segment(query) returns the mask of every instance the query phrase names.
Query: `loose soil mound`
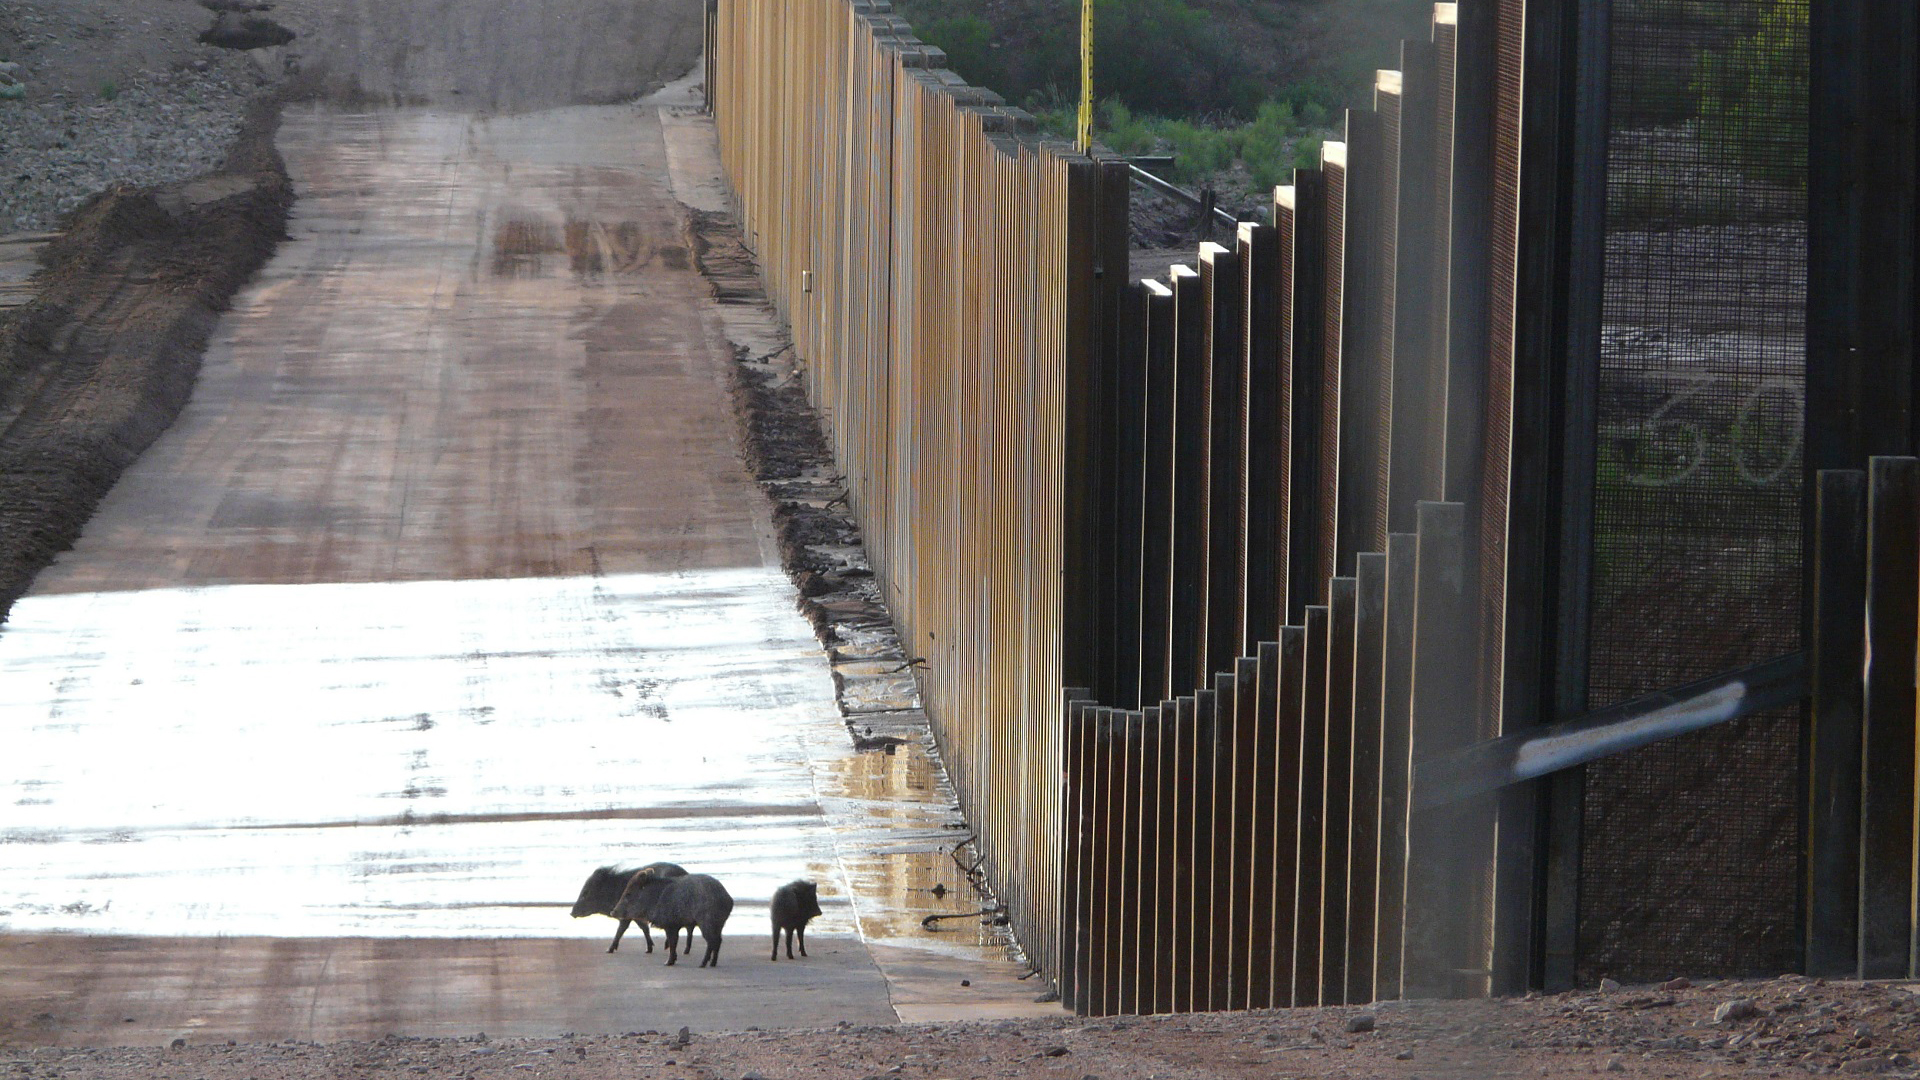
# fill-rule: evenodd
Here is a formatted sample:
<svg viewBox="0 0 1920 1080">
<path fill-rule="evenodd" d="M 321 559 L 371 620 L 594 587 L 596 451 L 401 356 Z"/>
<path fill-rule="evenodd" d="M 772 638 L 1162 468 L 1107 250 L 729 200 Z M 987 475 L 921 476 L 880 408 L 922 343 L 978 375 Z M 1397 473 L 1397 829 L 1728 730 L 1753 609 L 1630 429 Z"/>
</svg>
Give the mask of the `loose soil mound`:
<svg viewBox="0 0 1920 1080">
<path fill-rule="evenodd" d="M 45 253 L 39 297 L 0 326 L 0 620 L 56 554 L 70 547 L 94 509 L 126 467 L 170 425 L 189 397 L 210 332 L 238 289 L 265 262 L 284 233 L 293 193 L 283 164 L 273 145 L 279 102 L 258 104 L 229 159 L 213 174 L 153 189 L 119 185 L 89 200 Z"/>
</svg>

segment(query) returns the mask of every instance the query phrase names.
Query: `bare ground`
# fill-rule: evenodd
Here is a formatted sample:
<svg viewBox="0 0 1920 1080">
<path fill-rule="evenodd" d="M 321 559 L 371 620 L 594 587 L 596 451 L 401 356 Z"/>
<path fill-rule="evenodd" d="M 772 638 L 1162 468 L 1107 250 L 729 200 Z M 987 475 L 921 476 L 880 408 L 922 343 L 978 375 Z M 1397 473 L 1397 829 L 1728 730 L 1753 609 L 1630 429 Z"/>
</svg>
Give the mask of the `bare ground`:
<svg viewBox="0 0 1920 1080">
<path fill-rule="evenodd" d="M 867 1026 L 847 1024 L 814 1030 L 576 1034 L 554 1039 L 489 1040 L 482 1031 L 460 1038 L 318 1044 L 196 1045 L 183 1039 L 171 1048 L 94 1049 L 16 1048 L 0 1059 L 20 1076 L 99 1080 L 304 1080 L 346 1076 L 373 1078 L 425 1075 L 487 1080 L 525 1077 L 594 1080 L 639 1076 L 713 1078 L 1048 1077 L 1113 1080 L 1310 1077 L 1338 1080 L 1611 1074 L 1644 1078 L 1776 1077 L 1826 1074 L 1913 1076 L 1919 1001 L 1914 983 L 1844 984 L 1791 979 L 1682 988 L 1622 987 L 1601 992 L 1485 1002 L 1425 1002 L 1251 1013 Z"/>
</svg>

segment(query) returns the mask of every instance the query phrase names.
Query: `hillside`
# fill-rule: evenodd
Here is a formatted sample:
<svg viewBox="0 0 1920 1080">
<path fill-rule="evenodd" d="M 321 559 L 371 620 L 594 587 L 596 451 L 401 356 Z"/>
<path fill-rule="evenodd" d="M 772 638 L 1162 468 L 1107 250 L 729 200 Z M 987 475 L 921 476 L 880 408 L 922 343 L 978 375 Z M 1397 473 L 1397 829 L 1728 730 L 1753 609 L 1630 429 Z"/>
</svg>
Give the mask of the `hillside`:
<svg viewBox="0 0 1920 1080">
<path fill-rule="evenodd" d="M 1118 98 L 1134 111 L 1170 117 L 1253 119 L 1262 102 L 1316 103 L 1331 110 L 1353 102 L 1370 82 L 1373 69 L 1396 66 L 1400 38 L 1424 34 L 1432 6 L 1429 0 L 1096 0 L 1096 95 Z M 1078 5 L 1064 0 L 901 0 L 896 6 L 922 37 L 948 50 L 952 66 L 968 79 L 1029 107 L 1074 100 L 1078 92 Z"/>
</svg>

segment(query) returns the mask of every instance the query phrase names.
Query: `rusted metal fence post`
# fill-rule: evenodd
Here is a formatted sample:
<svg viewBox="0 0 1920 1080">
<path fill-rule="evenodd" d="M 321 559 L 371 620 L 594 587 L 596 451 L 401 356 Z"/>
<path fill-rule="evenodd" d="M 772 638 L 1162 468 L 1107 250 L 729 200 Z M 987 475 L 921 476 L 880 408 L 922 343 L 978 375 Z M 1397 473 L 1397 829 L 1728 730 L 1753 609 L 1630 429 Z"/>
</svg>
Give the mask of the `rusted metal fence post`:
<svg viewBox="0 0 1920 1080">
<path fill-rule="evenodd" d="M 1088 1015 L 1110 1015 L 1114 974 L 1109 949 L 1111 938 L 1112 864 L 1115 859 L 1113 832 L 1116 820 L 1113 777 L 1116 769 L 1115 710 L 1101 705 L 1087 710 L 1082 721 L 1088 728 L 1088 759 L 1085 771 L 1092 820 L 1088 843 L 1087 912 L 1089 953 L 1079 1012 Z"/>
<path fill-rule="evenodd" d="M 1291 428 L 1290 357 L 1282 352 L 1283 299 L 1279 232 L 1274 226 L 1242 222 L 1236 239 L 1243 289 L 1242 369 L 1246 387 L 1243 413 L 1245 485 L 1245 521 L 1241 559 L 1245 567 L 1243 653 L 1253 655 L 1261 643 L 1275 641 L 1284 620 L 1284 595 L 1288 540 L 1285 529 L 1291 462 L 1290 432 Z"/>
<path fill-rule="evenodd" d="M 1146 508 L 1148 344 L 1148 288 L 1140 282 L 1126 286 L 1120 299 L 1118 347 L 1111 378 L 1111 414 L 1108 420 L 1112 483 L 1109 512 L 1108 581 L 1111 629 L 1105 672 L 1113 705 L 1137 709 L 1143 702 L 1140 671 L 1143 657 L 1143 612 L 1145 531 L 1150 527 Z M 1157 514 L 1150 525 L 1165 525 Z"/>
<path fill-rule="evenodd" d="M 1257 825 L 1260 792 L 1270 781 L 1271 771 L 1262 771 L 1260 757 L 1259 660 L 1242 656 L 1231 676 L 1221 676 L 1215 690 L 1223 700 L 1231 700 L 1231 726 L 1227 740 L 1232 784 L 1227 818 L 1232 846 L 1227 887 L 1227 917 L 1222 921 L 1228 928 L 1227 991 L 1222 1008 L 1250 1009 L 1253 959 L 1260 933 L 1252 912 L 1258 895 L 1253 875 L 1257 851 L 1274 843 L 1272 835 L 1259 832 Z"/>
<path fill-rule="evenodd" d="M 1280 237 L 1283 361 L 1291 397 L 1287 411 L 1289 456 L 1288 497 L 1284 508 L 1287 545 L 1283 624 L 1304 625 L 1306 607 L 1319 602 L 1329 573 L 1321 543 L 1322 429 L 1325 419 L 1323 368 L 1326 328 L 1326 270 L 1325 177 L 1319 170 L 1295 170 L 1293 184 L 1277 189 L 1274 213 Z"/>
<path fill-rule="evenodd" d="M 1167 870 L 1174 883 L 1172 914 L 1172 1012 L 1194 1011 L 1200 960 L 1196 946 L 1205 899 L 1198 869 L 1199 858 L 1196 849 L 1195 805 L 1197 794 L 1198 701 L 1194 695 L 1175 698 L 1170 829 L 1174 837 L 1172 861 Z"/>
<path fill-rule="evenodd" d="M 1090 728 L 1086 715 L 1092 706 L 1086 688 L 1070 688 L 1063 692 L 1064 728 L 1062 737 L 1063 765 L 1063 835 L 1061 903 L 1070 923 L 1060 936 L 1061 954 L 1056 965 L 1062 1004 L 1076 1012 L 1083 1012 L 1087 962 L 1090 954 L 1088 934 L 1091 890 L 1087 887 L 1093 822 L 1088 787 Z"/>
<path fill-rule="evenodd" d="M 1321 341 L 1318 362 L 1318 399 L 1316 496 L 1313 504 L 1317 517 L 1314 547 L 1317 564 L 1313 577 L 1315 596 L 1325 596 L 1326 583 L 1347 569 L 1341 559 L 1356 549 L 1343 545 L 1342 516 L 1351 524 L 1356 514 L 1344 503 L 1358 490 L 1343 475 L 1342 449 L 1354 432 L 1344 426 L 1351 405 L 1344 377 L 1345 322 L 1350 198 L 1346 142 L 1328 141 L 1321 147 L 1321 173 L 1325 183 L 1322 204 L 1323 277 L 1320 296 Z"/>
<path fill-rule="evenodd" d="M 1910 976 L 1914 939 L 1916 776 L 1915 658 L 1920 648 L 1920 458 L 1874 456 L 1868 464 L 1868 496 L 1866 652 L 1863 741 L 1860 962 L 1860 978 L 1899 978 Z"/>
<path fill-rule="evenodd" d="M 1189 693 L 1203 685 L 1206 676 L 1208 612 L 1210 491 L 1208 418 L 1212 364 L 1206 350 L 1208 319 L 1204 286 L 1198 272 L 1185 265 L 1175 265 L 1169 274 L 1174 300 L 1175 371 L 1173 445 L 1172 627 L 1169 646 L 1170 694 Z"/>
<path fill-rule="evenodd" d="M 1366 1003 L 1375 999 L 1376 945 L 1379 882 L 1381 875 L 1381 796 L 1383 707 L 1386 654 L 1387 555 L 1380 553 L 1362 553 L 1356 561 L 1356 576 L 1350 839 L 1345 996 L 1348 1003 Z"/>
<path fill-rule="evenodd" d="M 1136 775 L 1137 829 L 1138 841 L 1136 895 L 1139 914 L 1135 921 L 1137 931 L 1132 951 L 1136 981 L 1132 1012 L 1146 1014 L 1162 1011 L 1160 989 L 1164 984 L 1160 970 L 1168 950 L 1163 924 L 1163 914 L 1168 908 L 1168 884 L 1164 870 L 1168 860 L 1163 853 L 1166 839 L 1161 820 L 1165 801 L 1162 781 L 1163 733 L 1162 706 L 1155 704 L 1141 709 L 1139 768 Z"/>
<path fill-rule="evenodd" d="M 1391 268 L 1385 264 L 1395 238 L 1394 217 L 1398 203 L 1386 196 L 1389 173 L 1384 117 L 1374 111 L 1348 110 L 1344 155 L 1337 166 L 1329 158 L 1330 204 L 1333 180 L 1343 183 L 1345 203 L 1340 216 L 1345 247 L 1342 262 L 1338 389 L 1338 461 L 1335 574 L 1351 577 L 1358 552 L 1383 550 L 1386 536 L 1392 379 L 1392 319 Z"/>
<path fill-rule="evenodd" d="M 1141 553 L 1140 695 L 1143 706 L 1166 699 L 1176 692 L 1172 684 L 1170 643 L 1173 635 L 1173 538 L 1177 517 L 1174 506 L 1174 444 L 1177 378 L 1176 374 L 1175 297 L 1173 290 L 1156 280 L 1143 281 L 1146 292 L 1146 344 L 1143 437 L 1143 531 Z"/>
<path fill-rule="evenodd" d="M 1352 755 L 1355 671 L 1356 581 L 1351 577 L 1336 577 L 1330 584 L 1326 689 L 1326 705 L 1321 720 L 1322 787 L 1320 905 L 1320 976 L 1319 999 L 1322 1004 L 1344 1004 L 1347 978 L 1348 918 L 1352 783 Z"/>
<path fill-rule="evenodd" d="M 1379 999 L 1397 999 L 1402 993 L 1409 799 L 1417 576 L 1418 536 L 1413 533 L 1391 533 L 1388 541 L 1381 727 L 1380 820 L 1376 922 L 1376 958 L 1374 974 L 1374 996 Z"/>
<path fill-rule="evenodd" d="M 1123 713 L 1121 732 L 1123 763 L 1115 782 L 1121 813 L 1112 883 L 1114 911 L 1112 948 L 1116 973 L 1113 1012 L 1123 1014 L 1138 1013 L 1141 978 L 1150 957 L 1141 956 L 1142 938 L 1151 938 L 1147 932 L 1151 885 L 1150 836 L 1142 821 L 1142 781 L 1152 766 L 1146 755 L 1146 721 L 1143 709 Z"/>
<path fill-rule="evenodd" d="M 1191 1008 L 1194 1012 L 1214 1010 L 1213 994 L 1217 982 L 1216 963 L 1220 952 L 1217 941 L 1219 895 L 1217 873 L 1220 836 L 1216 829 L 1215 799 L 1218 788 L 1216 772 L 1219 758 L 1219 700 L 1214 689 L 1209 687 L 1194 694 L 1192 739 L 1191 866 L 1192 901 Z"/>
<path fill-rule="evenodd" d="M 1329 696 L 1330 608 L 1315 604 L 1306 609 L 1304 665 L 1300 711 L 1296 834 L 1294 951 L 1292 1005 L 1301 1006 L 1322 1005 L 1322 953 L 1325 787 L 1326 750 L 1325 743 L 1327 706 Z"/>
<path fill-rule="evenodd" d="M 1208 542 L 1207 643 L 1203 680 L 1231 669 L 1244 646 L 1246 587 L 1245 563 L 1245 406 L 1247 398 L 1245 356 L 1242 268 L 1237 252 L 1209 242 L 1201 245 L 1199 266 L 1206 314 L 1203 349 L 1210 366 L 1207 409 Z"/>
<path fill-rule="evenodd" d="M 1306 631 L 1302 626 L 1282 627 L 1274 673 L 1273 732 L 1275 762 L 1272 808 L 1273 831 L 1270 915 L 1272 939 L 1269 986 L 1270 1003 L 1275 1007 L 1295 1005 L 1294 980 L 1297 951 L 1298 897 L 1298 849 L 1292 839 L 1299 831 L 1300 746 L 1305 702 L 1307 662 Z"/>
<path fill-rule="evenodd" d="M 1396 249 L 1393 409 L 1388 529 L 1406 534 L 1414 528 L 1417 501 L 1444 499 L 1446 350 L 1445 319 L 1447 229 L 1440 208 L 1447 205 L 1448 177 L 1435 150 L 1439 139 L 1437 51 L 1431 41 L 1403 43 L 1399 103 L 1399 237 Z"/>
</svg>

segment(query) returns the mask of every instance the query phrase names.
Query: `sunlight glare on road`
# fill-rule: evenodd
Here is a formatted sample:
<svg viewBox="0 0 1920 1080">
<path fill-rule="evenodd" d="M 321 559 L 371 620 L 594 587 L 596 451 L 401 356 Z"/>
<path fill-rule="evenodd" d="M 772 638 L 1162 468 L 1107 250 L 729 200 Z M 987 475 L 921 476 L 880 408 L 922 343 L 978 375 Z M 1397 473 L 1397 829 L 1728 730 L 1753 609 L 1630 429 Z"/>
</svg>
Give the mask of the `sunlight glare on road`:
<svg viewBox="0 0 1920 1080">
<path fill-rule="evenodd" d="M 574 923 L 564 909 L 592 865 L 669 858 L 719 875 L 742 897 L 766 897 L 781 880 L 831 866 L 833 848 L 808 776 L 806 738 L 838 729 L 826 665 L 777 568 L 663 574 L 366 584 L 257 585 L 37 596 L 20 603 L 0 637 L 0 789 L 0 930 L 141 934 L 600 936 L 604 920 Z"/>
</svg>

